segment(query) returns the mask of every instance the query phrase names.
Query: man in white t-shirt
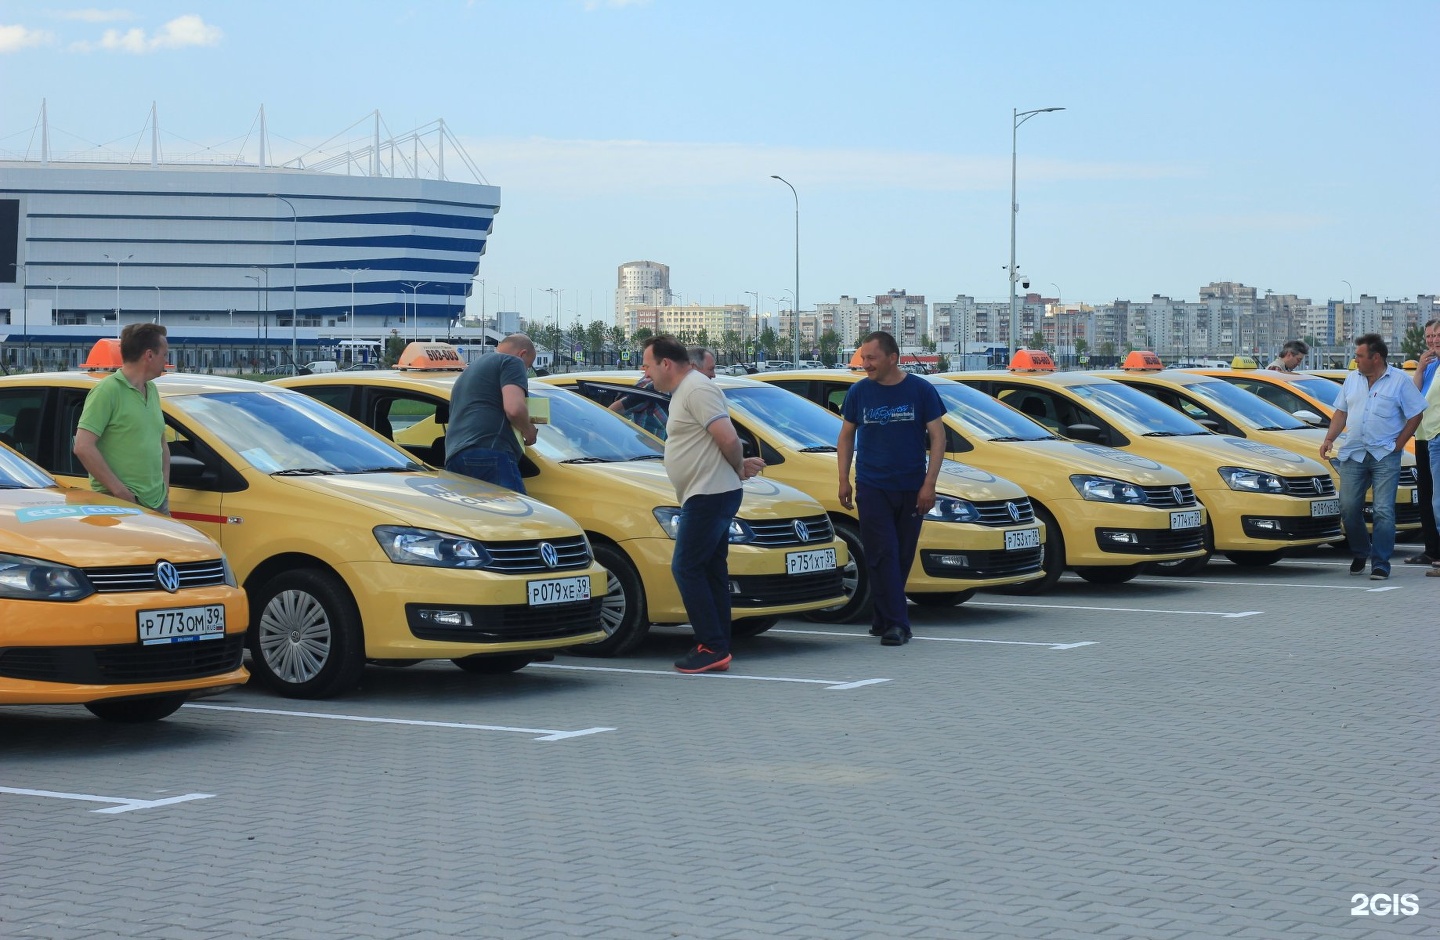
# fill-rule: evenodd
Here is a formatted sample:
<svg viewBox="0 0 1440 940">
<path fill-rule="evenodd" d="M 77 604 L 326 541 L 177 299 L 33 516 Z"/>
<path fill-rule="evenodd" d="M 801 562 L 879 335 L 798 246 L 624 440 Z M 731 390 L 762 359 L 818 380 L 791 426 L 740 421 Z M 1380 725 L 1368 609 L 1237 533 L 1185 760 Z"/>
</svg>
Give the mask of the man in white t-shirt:
<svg viewBox="0 0 1440 940">
<path fill-rule="evenodd" d="M 730 663 L 731 609 L 727 558 L 730 526 L 741 504 L 741 483 L 765 467 L 761 458 L 745 458 L 722 392 L 692 364 L 687 348 L 672 336 L 660 335 L 645 341 L 641 366 L 658 391 L 672 395 L 666 427 L 665 466 L 681 506 L 671 569 L 696 637 L 696 647 L 675 662 L 677 670 L 687 673 L 727 670 Z"/>
</svg>

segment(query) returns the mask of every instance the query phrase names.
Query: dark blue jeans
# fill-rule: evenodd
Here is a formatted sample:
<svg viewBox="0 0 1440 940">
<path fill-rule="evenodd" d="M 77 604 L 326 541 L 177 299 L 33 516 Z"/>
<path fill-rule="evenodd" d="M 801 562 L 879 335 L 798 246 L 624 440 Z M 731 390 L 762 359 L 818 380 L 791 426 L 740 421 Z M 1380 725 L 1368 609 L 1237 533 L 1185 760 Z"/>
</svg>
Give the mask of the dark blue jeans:
<svg viewBox="0 0 1440 940">
<path fill-rule="evenodd" d="M 923 519 L 916 509 L 917 491 L 889 491 L 857 483 L 855 490 L 861 541 L 864 548 L 874 604 L 872 625 L 882 631 L 896 625 L 906 632 L 910 632 L 905 586 L 913 563 Z"/>
<path fill-rule="evenodd" d="M 524 494 L 526 492 L 516 459 L 508 452 L 472 446 L 446 459 L 445 467 L 447 471 L 461 474 Z"/>
<path fill-rule="evenodd" d="M 742 492 L 739 488 L 724 493 L 695 495 L 686 500 L 682 507 L 672 559 L 672 571 L 698 644 L 722 654 L 729 652 L 731 635 L 731 605 L 727 562 L 730 525 L 741 504 Z"/>
<path fill-rule="evenodd" d="M 1374 570 L 1389 572 L 1396 536 L 1395 501 L 1402 458 L 1398 451 L 1378 459 L 1366 452 L 1361 458 L 1334 461 L 1341 480 L 1339 495 L 1344 523 L 1352 558 L 1369 559 Z M 1367 488 L 1372 492 L 1373 534 L 1366 527 L 1363 512 Z"/>
</svg>

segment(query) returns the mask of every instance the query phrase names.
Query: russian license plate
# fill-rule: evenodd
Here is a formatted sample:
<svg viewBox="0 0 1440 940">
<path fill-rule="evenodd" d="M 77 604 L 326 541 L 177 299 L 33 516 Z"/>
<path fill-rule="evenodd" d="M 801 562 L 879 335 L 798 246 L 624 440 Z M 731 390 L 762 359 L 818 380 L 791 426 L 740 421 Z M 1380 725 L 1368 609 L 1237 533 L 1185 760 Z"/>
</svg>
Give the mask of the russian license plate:
<svg viewBox="0 0 1440 940">
<path fill-rule="evenodd" d="M 536 606 L 587 601 L 591 599 L 591 585 L 589 576 L 574 577 L 527 582 L 529 606 Z"/>
<path fill-rule="evenodd" d="M 1329 499 L 1325 500 L 1312 500 L 1310 508 L 1310 514 L 1312 518 L 1317 517 L 1337 515 L 1340 513 L 1340 504 L 1338 499 Z"/>
<path fill-rule="evenodd" d="M 1006 531 L 1005 536 L 1005 551 L 1040 547 L 1039 527 L 1029 529 Z"/>
<path fill-rule="evenodd" d="M 786 571 L 787 575 L 805 574 L 819 571 L 832 570 L 836 568 L 836 553 L 834 548 L 828 549 L 792 552 L 786 553 Z"/>
<path fill-rule="evenodd" d="M 1170 529 L 1175 530 L 1199 527 L 1201 523 L 1201 513 L 1198 509 L 1191 511 L 1175 511 L 1170 513 Z"/>
<path fill-rule="evenodd" d="M 223 637 L 225 629 L 225 607 L 217 604 L 191 607 L 138 611 L 137 616 L 139 642 L 143 645 L 158 645 L 219 639 Z"/>
</svg>

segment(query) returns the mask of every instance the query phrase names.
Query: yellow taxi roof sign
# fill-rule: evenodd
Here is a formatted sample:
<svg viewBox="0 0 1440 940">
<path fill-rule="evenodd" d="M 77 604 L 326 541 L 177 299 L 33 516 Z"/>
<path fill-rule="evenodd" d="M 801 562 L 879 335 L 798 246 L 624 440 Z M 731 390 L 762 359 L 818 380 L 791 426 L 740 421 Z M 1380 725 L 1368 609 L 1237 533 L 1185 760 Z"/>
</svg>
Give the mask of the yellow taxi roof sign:
<svg viewBox="0 0 1440 940">
<path fill-rule="evenodd" d="M 412 342 L 407 345 L 398 360 L 396 368 L 403 371 L 463 371 L 467 364 L 453 344 L 437 342 Z"/>
<path fill-rule="evenodd" d="M 1418 361 L 1413 359 L 1406 359 L 1403 364 L 1402 368 L 1406 371 L 1415 371 L 1418 367 Z"/>
<path fill-rule="evenodd" d="M 120 342 L 118 338 L 101 338 L 94 343 L 90 350 L 84 363 L 80 365 L 81 370 L 90 372 L 115 371 L 121 368 L 123 361 L 120 349 Z"/>
<path fill-rule="evenodd" d="M 1048 353 L 1041 350 L 1018 349 L 1009 363 L 1009 371 L 1016 372 L 1052 372 L 1056 371 L 1055 363 Z"/>
<path fill-rule="evenodd" d="M 1253 357 L 1242 355 L 1237 355 L 1232 358 L 1231 368 L 1238 370 L 1254 370 L 1259 368 L 1257 361 Z"/>
<path fill-rule="evenodd" d="M 1128 354 L 1121 367 L 1125 371 L 1160 371 L 1164 369 L 1163 362 L 1154 352 L 1145 350 L 1133 350 Z"/>
</svg>

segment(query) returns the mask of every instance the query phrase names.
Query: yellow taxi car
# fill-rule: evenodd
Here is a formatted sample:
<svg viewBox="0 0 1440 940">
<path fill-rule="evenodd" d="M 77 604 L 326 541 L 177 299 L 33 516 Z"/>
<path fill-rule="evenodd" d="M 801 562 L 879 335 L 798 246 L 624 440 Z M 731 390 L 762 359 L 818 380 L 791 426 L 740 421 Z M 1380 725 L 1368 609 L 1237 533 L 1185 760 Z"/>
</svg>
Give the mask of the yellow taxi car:
<svg viewBox="0 0 1440 940">
<path fill-rule="evenodd" d="M 1176 470 L 1113 448 L 1062 439 L 1049 429 L 979 391 L 940 376 L 926 375 L 946 406 L 946 455 L 1023 483 L 1038 519 L 1046 525 L 1045 577 L 1016 587 L 1016 591 L 1039 593 L 1053 585 L 1067 567 L 1094 583 L 1121 583 L 1135 577 L 1146 562 L 1178 561 L 1204 555 L 1205 514 L 1185 477 Z M 806 370 L 763 374 L 759 378 L 838 412 L 848 389 L 866 375 L 850 370 Z"/>
<path fill-rule="evenodd" d="M 191 696 L 214 693 L 246 683 L 249 675 L 241 664 L 249 610 L 218 544 L 190 527 L 107 495 L 61 487 L 36 464 L 0 445 L 0 705 L 83 704 L 100 718 L 120 722 L 146 722 L 168 717 Z M 14 413 L 0 415 L 0 440 L 14 427 Z"/>
<path fill-rule="evenodd" d="M 1187 371 L 1163 370 L 1153 353 L 1135 351 L 1130 354 L 1121 369 L 1098 371 L 1094 373 L 1134 386 L 1217 433 L 1263 442 L 1308 458 L 1318 453 L 1327 433 L 1223 378 Z M 1412 450 L 1402 453 L 1402 465 L 1395 500 L 1396 531 L 1417 530 L 1420 524 L 1416 461 Z M 1326 463 L 1337 489 L 1340 483 L 1338 470 Z M 1368 523 L 1374 517 L 1367 492 L 1365 515 Z"/>
<path fill-rule="evenodd" d="M 1223 369 L 1197 369 L 1184 369 L 1183 371 L 1219 378 L 1257 396 L 1314 427 L 1328 428 L 1341 390 L 1338 384 L 1314 373 L 1284 372 L 1275 370 Z"/>
<path fill-rule="evenodd" d="M 564 511 L 583 526 L 598 561 L 609 571 L 609 588 L 601 611 L 605 639 L 571 650 L 588 655 L 618 655 L 637 647 L 653 624 L 683 624 L 689 620 L 670 568 L 680 507 L 663 465 L 663 445 L 612 412 L 536 380 L 528 393 L 548 411 L 548 422 L 539 426 L 536 444 L 526 449 L 520 466 L 528 495 Z M 844 543 L 837 540 L 825 511 L 813 499 L 766 476 L 744 482 L 741 509 L 731 525 L 729 559 L 734 636 L 754 636 L 768 629 L 782 617 L 844 602 L 842 571 L 848 560 Z M 397 370 L 287 377 L 270 383 L 304 392 L 383 433 L 431 465 L 443 465 L 451 392 L 464 364 L 451 346 L 438 343 L 412 343 L 400 357 Z"/>
<path fill-rule="evenodd" d="M 462 476 L 431 472 L 389 441 L 301 393 L 242 379 L 175 373 L 156 379 L 170 442 L 172 514 L 219 541 L 249 598 L 251 672 L 287 697 L 316 698 L 338 694 L 357 686 L 367 660 L 396 663 L 447 657 L 469 672 L 512 672 L 561 648 L 602 638 L 599 610 L 606 579 L 577 523 L 543 503 Z M 69 486 L 89 485 L 71 444 L 86 393 L 99 381 L 97 372 L 66 372 L 0 376 L 0 413 L 17 415 L 9 431 L 18 448 Z"/>
<path fill-rule="evenodd" d="M 951 372 L 945 376 L 992 395 L 1066 437 L 1112 447 L 1173 468 L 1185 475 L 1206 513 L 1207 549 L 1220 552 L 1236 564 L 1258 566 L 1275 563 L 1289 549 L 1325 544 L 1340 538 L 1339 502 L 1330 472 L 1317 461 L 1256 441 L 1218 435 L 1135 388 L 1098 375 L 1055 371 L 1053 360 L 1042 351 L 1018 351 L 1007 372 Z M 1209 555 L 1157 565 L 1169 573 L 1186 574 L 1202 570 Z"/>
<path fill-rule="evenodd" d="M 907 580 L 906 595 L 919 606 L 952 606 L 970 598 L 977 589 L 1015 585 L 1042 578 L 1046 528 L 1037 520 L 1027 495 L 1019 486 L 980 468 L 946 459 L 937 484 L 937 502 L 922 525 L 916 556 Z M 806 615 L 814 621 L 841 623 L 870 619 L 873 600 L 855 511 L 839 505 L 836 445 L 841 422 L 837 416 L 788 392 L 748 378 L 724 376 L 714 380 L 726 396 L 732 420 L 748 454 L 766 460 L 765 476 L 789 484 L 820 502 L 852 560 L 845 572 L 846 603 Z M 545 382 L 572 389 L 603 405 L 622 397 L 631 411 L 668 408 L 668 395 L 635 388 L 640 372 L 595 372 L 546 377 Z"/>
</svg>

